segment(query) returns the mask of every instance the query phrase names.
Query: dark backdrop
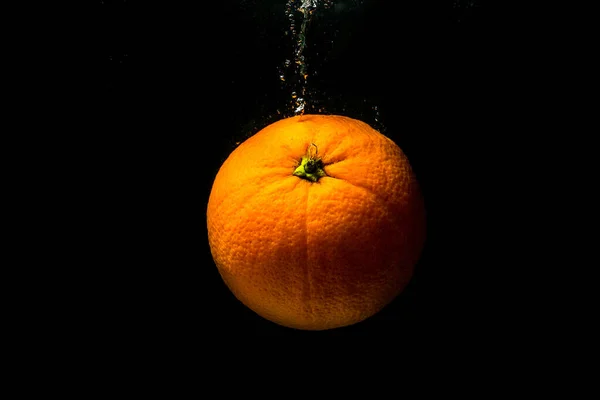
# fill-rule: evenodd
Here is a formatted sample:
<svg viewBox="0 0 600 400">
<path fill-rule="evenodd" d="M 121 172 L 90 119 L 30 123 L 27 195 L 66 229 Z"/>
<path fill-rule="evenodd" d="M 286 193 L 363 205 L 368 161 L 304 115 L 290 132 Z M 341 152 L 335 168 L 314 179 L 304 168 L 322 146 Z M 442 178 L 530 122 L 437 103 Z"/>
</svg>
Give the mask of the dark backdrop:
<svg viewBox="0 0 600 400">
<path fill-rule="evenodd" d="M 492 93 L 501 85 L 488 68 L 494 63 L 493 24 L 482 1 L 410 2 L 367 0 L 361 2 L 344 0 L 314 15 L 308 33 L 309 103 L 324 106 L 325 112 L 343 114 L 371 123 L 400 145 L 410 159 L 423 188 L 428 210 L 428 242 L 412 283 L 391 305 L 362 324 L 326 332 L 304 332 L 283 328 L 262 319 L 238 302 L 223 284 L 214 265 L 207 242 L 205 212 L 211 184 L 220 165 L 238 142 L 279 117 L 278 110 L 285 113 L 290 92 L 280 84 L 278 71 L 294 49 L 284 33 L 289 26 L 282 1 L 216 1 L 212 4 L 175 6 L 169 2 L 135 5 L 127 1 L 99 1 L 98 74 L 92 80 L 91 91 L 98 92 L 95 122 L 91 134 L 100 163 L 96 172 L 100 251 L 95 284 L 98 290 L 92 309 L 101 331 L 139 344 L 162 337 L 185 342 L 197 336 L 234 337 L 253 335 L 277 335 L 300 338 L 354 335 L 381 337 L 414 337 L 452 329 L 461 313 L 460 292 L 449 283 L 462 267 L 477 258 L 477 214 L 486 212 L 479 201 L 489 193 L 470 183 L 485 180 L 486 145 L 481 143 L 480 131 L 497 127 L 490 123 Z"/>
</svg>

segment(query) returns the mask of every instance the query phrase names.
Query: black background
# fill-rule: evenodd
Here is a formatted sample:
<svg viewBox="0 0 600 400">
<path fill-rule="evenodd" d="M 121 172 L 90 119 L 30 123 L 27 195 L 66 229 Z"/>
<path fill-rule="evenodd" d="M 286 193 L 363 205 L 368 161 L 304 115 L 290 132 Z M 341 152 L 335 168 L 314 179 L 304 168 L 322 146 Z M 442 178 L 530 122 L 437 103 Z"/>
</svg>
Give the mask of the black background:
<svg viewBox="0 0 600 400">
<path fill-rule="evenodd" d="M 90 90 L 97 94 L 92 139 L 99 164 L 94 175 L 99 238 L 93 312 L 105 334 L 131 338 L 132 343 L 168 338 L 179 342 L 204 334 L 222 338 L 271 335 L 313 339 L 326 336 L 413 337 L 433 331 L 451 330 L 463 314 L 460 290 L 449 283 L 465 267 L 475 264 L 483 251 L 478 233 L 479 215 L 490 215 L 484 206 L 489 176 L 487 159 L 493 155 L 489 142 L 482 142 L 480 132 L 502 129 L 495 116 L 495 93 L 504 85 L 495 72 L 499 60 L 495 26 L 484 1 L 410 2 L 369 0 L 337 2 L 338 6 L 316 12 L 308 32 L 309 104 L 320 104 L 326 113 L 344 114 L 371 123 L 395 141 L 409 157 L 422 186 L 428 210 L 428 242 L 412 283 L 396 300 L 377 315 L 355 326 L 322 332 L 306 332 L 283 328 L 260 318 L 237 301 L 221 281 L 211 257 L 207 239 L 205 213 L 211 185 L 219 167 L 237 143 L 287 112 L 289 93 L 277 77 L 285 59 L 292 58 L 293 47 L 283 32 L 289 28 L 282 1 L 219 1 L 173 5 L 170 1 L 142 5 L 127 1 L 98 1 L 97 10 L 99 24 L 96 61 L 100 72 L 91 79 Z"/>
</svg>

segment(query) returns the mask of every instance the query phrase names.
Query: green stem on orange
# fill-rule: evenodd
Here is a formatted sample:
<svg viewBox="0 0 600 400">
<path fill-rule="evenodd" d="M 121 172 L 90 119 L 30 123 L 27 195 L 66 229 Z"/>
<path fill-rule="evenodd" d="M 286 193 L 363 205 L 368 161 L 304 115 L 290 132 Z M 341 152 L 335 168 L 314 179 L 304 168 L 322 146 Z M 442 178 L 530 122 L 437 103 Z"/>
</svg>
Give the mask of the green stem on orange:
<svg viewBox="0 0 600 400">
<path fill-rule="evenodd" d="M 300 163 L 294 171 L 293 175 L 298 177 L 304 179 L 308 180 L 312 182 L 317 182 L 321 178 L 327 175 L 323 169 L 324 167 L 322 160 L 320 158 L 316 158 L 316 152 L 313 154 L 311 154 L 311 147 L 309 147 L 307 155 L 303 156 Z M 312 144 L 310 145 L 314 146 L 316 150 L 316 146 L 317 145 Z"/>
</svg>

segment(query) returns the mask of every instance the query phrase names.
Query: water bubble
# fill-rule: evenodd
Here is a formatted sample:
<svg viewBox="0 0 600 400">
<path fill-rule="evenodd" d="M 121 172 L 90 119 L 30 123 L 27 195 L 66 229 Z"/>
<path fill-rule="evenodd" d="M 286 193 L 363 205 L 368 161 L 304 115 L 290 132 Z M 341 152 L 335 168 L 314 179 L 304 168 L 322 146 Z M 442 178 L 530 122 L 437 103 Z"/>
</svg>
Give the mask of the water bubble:
<svg viewBox="0 0 600 400">
<path fill-rule="evenodd" d="M 306 37 L 309 23 L 317 7 L 326 6 L 331 6 L 333 0 L 287 0 L 285 6 L 285 15 L 289 21 L 289 27 L 286 32 L 291 36 L 292 52 L 293 56 L 292 59 L 286 59 L 284 63 L 285 68 L 292 68 L 291 74 L 287 75 L 280 71 L 280 81 L 286 81 L 285 86 L 291 89 L 291 95 L 289 111 L 293 111 L 296 114 L 304 112 L 305 108 L 307 92 L 307 82 L 310 72 L 305 58 L 304 51 L 307 46 Z"/>
<path fill-rule="evenodd" d="M 303 0 L 303 2 L 301 6 L 301 9 L 311 8 L 315 8 L 317 4 L 317 0 Z"/>
</svg>

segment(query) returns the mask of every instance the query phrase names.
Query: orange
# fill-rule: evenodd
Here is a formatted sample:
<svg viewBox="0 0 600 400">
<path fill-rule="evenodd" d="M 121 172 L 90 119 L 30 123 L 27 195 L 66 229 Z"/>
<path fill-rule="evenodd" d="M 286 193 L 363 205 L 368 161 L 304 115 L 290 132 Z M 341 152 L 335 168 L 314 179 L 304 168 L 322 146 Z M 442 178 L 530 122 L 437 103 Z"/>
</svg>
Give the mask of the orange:
<svg viewBox="0 0 600 400">
<path fill-rule="evenodd" d="M 406 156 L 394 142 L 365 123 L 348 117 L 329 115 L 304 115 L 282 119 L 264 128 L 237 147 L 224 162 L 214 180 L 207 208 L 208 237 L 212 255 L 221 276 L 228 287 L 240 301 L 260 316 L 286 327 L 308 330 L 325 330 L 355 324 L 377 313 L 403 290 L 411 278 L 425 241 L 425 209 L 418 183 Z"/>
</svg>

